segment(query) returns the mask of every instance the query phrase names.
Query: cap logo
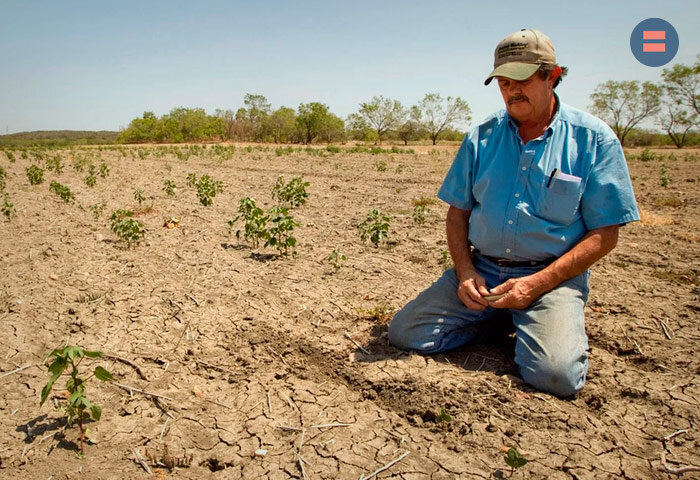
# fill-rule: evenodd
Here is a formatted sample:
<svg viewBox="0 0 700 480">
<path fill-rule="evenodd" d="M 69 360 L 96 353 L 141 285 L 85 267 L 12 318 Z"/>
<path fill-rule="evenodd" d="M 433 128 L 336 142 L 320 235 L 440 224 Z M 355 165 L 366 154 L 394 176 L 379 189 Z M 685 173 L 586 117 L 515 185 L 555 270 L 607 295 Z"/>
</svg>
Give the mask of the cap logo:
<svg viewBox="0 0 700 480">
<path fill-rule="evenodd" d="M 526 50 L 528 46 L 528 42 L 513 42 L 502 46 L 498 48 L 498 57 L 503 58 L 513 56 L 518 56 L 522 54 Z"/>
</svg>

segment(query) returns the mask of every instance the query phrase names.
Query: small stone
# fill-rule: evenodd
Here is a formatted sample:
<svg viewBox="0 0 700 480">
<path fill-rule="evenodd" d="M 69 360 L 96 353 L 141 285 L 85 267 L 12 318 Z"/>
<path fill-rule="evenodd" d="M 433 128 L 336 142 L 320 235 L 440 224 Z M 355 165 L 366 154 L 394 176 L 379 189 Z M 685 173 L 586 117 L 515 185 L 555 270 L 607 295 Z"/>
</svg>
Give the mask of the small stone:
<svg viewBox="0 0 700 480">
<path fill-rule="evenodd" d="M 97 242 L 101 242 L 103 239 L 103 235 L 100 233 L 96 233 L 95 235 L 95 239 Z"/>
<path fill-rule="evenodd" d="M 255 452 L 255 456 L 262 457 L 266 456 L 267 452 L 267 450 L 265 449 L 257 449 Z"/>
<path fill-rule="evenodd" d="M 52 274 L 49 275 L 49 279 L 56 281 L 58 278 L 58 276 L 52 273 Z"/>
</svg>

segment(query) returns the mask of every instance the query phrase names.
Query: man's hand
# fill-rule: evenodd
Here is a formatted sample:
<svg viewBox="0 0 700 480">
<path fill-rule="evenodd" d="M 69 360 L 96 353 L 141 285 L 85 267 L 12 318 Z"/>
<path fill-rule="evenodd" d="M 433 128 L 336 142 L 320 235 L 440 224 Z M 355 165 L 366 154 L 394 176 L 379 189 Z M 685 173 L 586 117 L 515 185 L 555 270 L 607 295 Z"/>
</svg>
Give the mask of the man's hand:
<svg viewBox="0 0 700 480">
<path fill-rule="evenodd" d="M 546 290 L 538 279 L 533 275 L 523 277 L 510 279 L 503 283 L 491 289 L 489 295 L 495 295 L 504 294 L 506 295 L 497 300 L 487 303 L 493 308 L 504 308 L 523 309 L 529 306 Z"/>
<path fill-rule="evenodd" d="M 480 311 L 489 306 L 489 302 L 482 297 L 489 294 L 484 278 L 474 270 L 470 270 L 458 275 L 460 281 L 457 294 L 460 299 L 468 309 Z"/>
</svg>

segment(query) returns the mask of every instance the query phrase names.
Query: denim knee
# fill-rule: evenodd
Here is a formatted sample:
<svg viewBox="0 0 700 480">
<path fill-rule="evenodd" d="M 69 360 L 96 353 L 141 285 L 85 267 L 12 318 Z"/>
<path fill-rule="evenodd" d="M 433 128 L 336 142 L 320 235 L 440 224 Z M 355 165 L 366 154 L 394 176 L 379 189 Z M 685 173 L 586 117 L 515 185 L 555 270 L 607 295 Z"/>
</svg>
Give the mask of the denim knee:
<svg viewBox="0 0 700 480">
<path fill-rule="evenodd" d="M 584 357 L 569 361 L 563 359 L 547 358 L 543 358 L 538 360 L 535 365 L 521 366 L 520 371 L 522 377 L 525 382 L 539 390 L 553 394 L 559 397 L 566 397 L 574 395 L 583 389 L 585 382 L 585 377 L 588 367 L 588 359 Z"/>
</svg>

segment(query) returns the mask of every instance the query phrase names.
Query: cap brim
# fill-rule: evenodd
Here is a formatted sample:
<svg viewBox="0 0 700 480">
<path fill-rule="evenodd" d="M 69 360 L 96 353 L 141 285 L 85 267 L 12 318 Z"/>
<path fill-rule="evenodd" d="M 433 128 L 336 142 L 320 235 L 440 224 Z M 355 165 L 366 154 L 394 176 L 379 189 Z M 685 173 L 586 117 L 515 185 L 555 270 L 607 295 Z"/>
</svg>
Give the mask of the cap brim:
<svg viewBox="0 0 700 480">
<path fill-rule="evenodd" d="M 512 79 L 518 81 L 526 80 L 536 72 L 540 65 L 536 64 L 516 62 L 508 62 L 494 69 L 484 83 L 485 85 L 489 84 L 492 78 L 500 76 Z"/>
</svg>

